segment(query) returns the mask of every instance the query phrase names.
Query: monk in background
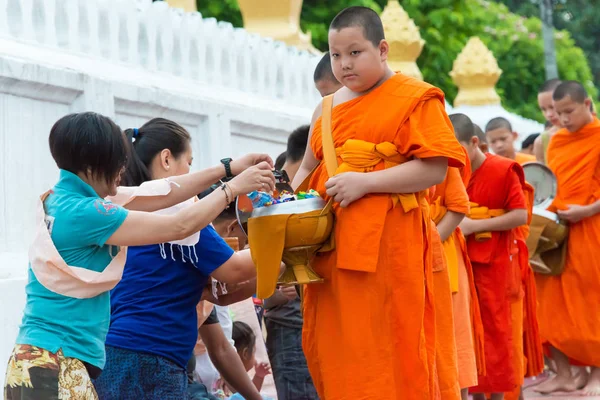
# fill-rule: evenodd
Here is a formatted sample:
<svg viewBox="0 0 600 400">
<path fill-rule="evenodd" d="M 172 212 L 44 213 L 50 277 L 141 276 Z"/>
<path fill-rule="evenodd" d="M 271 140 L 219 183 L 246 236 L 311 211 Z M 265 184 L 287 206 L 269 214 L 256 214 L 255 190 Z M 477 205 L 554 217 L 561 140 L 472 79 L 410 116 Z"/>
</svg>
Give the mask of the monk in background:
<svg viewBox="0 0 600 400">
<path fill-rule="evenodd" d="M 333 73 L 331 63 L 331 58 L 329 52 L 326 52 L 315 68 L 314 75 L 313 77 L 315 86 L 323 98 L 336 92 L 342 86 Z"/>
<path fill-rule="evenodd" d="M 537 98 L 539 107 L 550 126 L 546 126 L 546 130 L 534 141 L 534 147 L 533 151 L 537 161 L 547 165 L 547 150 L 551 136 L 561 128 L 560 121 L 556 112 L 555 111 L 552 96 L 555 89 L 560 85 L 562 81 L 558 79 L 550 79 L 543 84 L 539 89 Z"/>
<path fill-rule="evenodd" d="M 434 282 L 436 305 L 436 323 L 438 342 L 436 349 L 437 364 L 444 366 L 438 368 L 440 387 L 450 387 L 457 382 L 462 400 L 468 400 L 468 388 L 477 386 L 478 367 L 484 368 L 483 351 L 483 328 L 471 265 L 467 255 L 465 239 L 458 226 L 469 210 L 469 199 L 465 188 L 471 176 L 470 164 L 462 168 L 448 168 L 445 181 L 430 190 L 431 214 L 442 240 L 447 269 L 434 272 Z M 452 296 L 454 333 L 449 335 L 455 341 L 458 379 L 452 382 L 452 359 L 453 355 L 447 342 L 440 342 L 439 337 L 448 327 L 447 317 L 442 310 L 438 311 L 440 300 L 446 299 L 444 279 L 449 279 Z M 442 390 L 442 399 L 450 398 L 447 394 L 445 397 Z M 479 371 L 483 376 L 484 370 Z"/>
<path fill-rule="evenodd" d="M 511 308 L 513 335 L 514 368 L 518 378 L 519 386 L 514 390 L 505 394 L 506 400 L 516 400 L 522 397 L 522 387 L 525 377 L 535 377 L 543 371 L 543 352 L 537 320 L 537 298 L 534 275 L 529 262 L 529 254 L 526 243 L 529 232 L 529 225 L 524 225 L 513 230 L 514 238 L 512 242 L 512 260 L 514 269 L 520 271 L 521 284 L 520 293 L 512 299 Z M 512 160 L 521 165 L 536 161 L 535 156 L 515 151 L 514 142 L 518 137 L 518 133 L 514 132 L 509 121 L 501 116 L 489 121 L 486 127 L 486 136 L 493 152 L 498 155 Z M 534 190 L 532 186 L 526 183 L 524 189 L 529 218 L 532 213 L 534 197 Z"/>
<path fill-rule="evenodd" d="M 519 136 L 517 132 L 513 131 L 511 123 L 506 118 L 500 117 L 496 117 L 488 122 L 485 128 L 485 133 L 487 140 L 493 152 L 497 155 L 513 160 L 521 165 L 527 162 L 536 162 L 536 156 L 515 151 L 515 141 Z"/>
<path fill-rule="evenodd" d="M 309 186 L 328 199 L 333 199 L 336 218 L 334 251 L 317 255 L 313 260 L 313 267 L 325 282 L 306 286 L 304 312 L 304 348 L 310 371 L 320 397 L 328 400 L 437 399 L 441 396 L 436 384 L 434 295 L 432 289 L 432 230 L 426 191 L 444 180 L 448 166 L 463 167 L 464 155 L 452 132 L 452 127 L 445 112 L 443 92 L 427 83 L 393 72 L 386 63 L 389 50 L 380 18 L 375 11 L 364 7 L 350 7 L 339 13 L 330 24 L 329 47 L 334 75 L 345 86 L 325 101 L 333 100 L 331 123 L 333 140 L 339 166 L 336 171 L 328 172 L 323 153 L 321 123 L 322 105 L 317 107 L 313 116 L 310 143 L 293 184 L 297 188 L 313 170 Z"/>
<path fill-rule="evenodd" d="M 511 304 L 520 294 L 521 285 L 520 272 L 514 268 L 511 260 L 512 230 L 527 223 L 527 210 L 523 189 L 525 181 L 522 168 L 515 162 L 506 158 L 481 152 L 472 121 L 465 114 L 455 114 L 451 116 L 457 137 L 468 153 L 471 164 L 472 175 L 467 190 L 471 204 L 470 215 L 461 222 L 460 227 L 467 239 L 468 254 L 472 264 L 480 305 L 482 319 L 484 327 L 486 376 L 478 376 L 478 386 L 471 389 L 475 400 L 485 399 L 485 393 L 491 393 L 491 400 L 503 400 L 505 392 L 511 392 L 518 387 L 520 379 L 515 368 L 513 343 L 514 339 Z"/>
<path fill-rule="evenodd" d="M 569 358 L 593 368 L 583 392 L 588 395 L 600 395 L 600 321 L 598 317 L 600 310 L 600 260 L 597 255 L 600 247 L 600 122 L 590 110 L 591 101 L 582 85 L 574 81 L 567 81 L 560 84 L 553 92 L 554 108 L 564 128 L 554 134 L 548 148 L 548 165 L 557 177 L 558 193 L 550 209 L 558 214 L 560 218 L 569 222 L 569 232 L 564 272 L 558 276 L 537 276 L 539 303 L 539 322 L 542 335 L 551 345 L 552 358 L 556 364 L 557 376 L 537 387 L 536 391 L 546 393 L 577 390 L 580 385 L 569 364 Z"/>
</svg>

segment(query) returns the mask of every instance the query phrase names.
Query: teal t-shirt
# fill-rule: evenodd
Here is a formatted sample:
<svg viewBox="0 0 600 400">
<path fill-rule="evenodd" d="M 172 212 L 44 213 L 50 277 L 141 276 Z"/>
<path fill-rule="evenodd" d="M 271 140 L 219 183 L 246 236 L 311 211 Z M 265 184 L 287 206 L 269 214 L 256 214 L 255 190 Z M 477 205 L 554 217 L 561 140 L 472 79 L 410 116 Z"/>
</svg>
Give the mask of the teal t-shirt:
<svg viewBox="0 0 600 400">
<path fill-rule="evenodd" d="M 102 369 L 105 363 L 105 340 L 110 321 L 110 293 L 106 292 L 92 298 L 80 299 L 69 297 L 53 292 L 42 286 L 29 266 L 26 290 L 27 298 L 23 319 L 17 339 L 17 344 L 27 344 L 39 347 L 55 353 L 61 348 L 65 357 L 76 358 Z M 105 243 L 121 225 L 127 216 L 127 210 L 100 198 L 90 186 L 73 173 L 61 169 L 59 181 L 45 200 L 46 222 L 55 246 L 66 264 L 101 272 L 108 266 L 118 249 Z"/>
</svg>

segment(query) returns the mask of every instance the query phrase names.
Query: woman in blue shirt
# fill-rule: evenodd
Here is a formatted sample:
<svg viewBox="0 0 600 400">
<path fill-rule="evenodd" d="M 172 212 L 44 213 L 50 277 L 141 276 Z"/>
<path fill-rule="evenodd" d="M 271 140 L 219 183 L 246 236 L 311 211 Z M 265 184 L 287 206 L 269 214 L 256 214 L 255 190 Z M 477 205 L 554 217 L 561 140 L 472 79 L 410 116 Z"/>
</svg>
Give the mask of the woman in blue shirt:
<svg viewBox="0 0 600 400">
<path fill-rule="evenodd" d="M 186 365 L 191 357 L 198 335 L 196 308 L 211 276 L 221 282 L 231 284 L 246 281 L 255 277 L 255 267 L 248 250 L 236 253 L 222 240 L 210 225 L 201 230 L 197 243 L 178 244 L 168 243 L 130 247 L 122 280 L 111 292 L 111 321 L 106 343 L 107 361 L 105 369 L 95 383 L 100 399 L 151 399 L 164 400 L 185 398 L 187 391 Z M 138 186 L 152 179 L 171 178 L 189 173 L 192 157 L 189 133 L 180 125 L 164 119 L 153 119 L 138 129 L 125 131 L 133 142 L 133 149 L 124 178 L 127 185 Z M 247 387 L 241 386 L 247 399 L 262 398 L 247 378 Z M 246 374 L 242 367 L 240 373 Z"/>
<path fill-rule="evenodd" d="M 60 171 L 59 182 L 43 198 L 43 216 L 53 248 L 46 252 L 57 251 L 59 256 L 46 258 L 39 254 L 38 235 L 30 253 L 38 255 L 32 259 L 28 272 L 27 301 L 15 348 L 9 360 L 6 378 L 5 399 L 96 399 L 97 395 L 89 377 L 98 377 L 105 363 L 105 340 L 110 320 L 110 294 L 106 291 L 86 296 L 86 292 L 94 284 L 83 279 L 67 285 L 48 279 L 48 265 L 60 264 L 63 259 L 72 271 L 93 271 L 75 276 L 94 275 L 100 280 L 105 272 L 116 265 L 123 254 L 118 252 L 119 246 L 139 246 L 183 239 L 204 228 L 229 205 L 232 198 L 239 194 L 275 185 L 271 170 L 272 162 L 268 156 L 251 155 L 230 163 L 226 169 L 222 166 L 170 180 L 171 191 L 163 196 L 138 197 L 129 202 L 126 209 L 103 199 L 116 194 L 122 172 L 126 165 L 129 145 L 120 128 L 111 119 L 95 113 L 89 112 L 64 116 L 52 127 L 49 138 L 50 151 Z M 186 200 L 225 176 L 229 172 L 240 174 L 220 190 L 191 206 L 171 215 L 160 215 L 148 212 L 166 208 Z M 61 269 L 55 270 L 56 281 L 61 280 Z"/>
</svg>

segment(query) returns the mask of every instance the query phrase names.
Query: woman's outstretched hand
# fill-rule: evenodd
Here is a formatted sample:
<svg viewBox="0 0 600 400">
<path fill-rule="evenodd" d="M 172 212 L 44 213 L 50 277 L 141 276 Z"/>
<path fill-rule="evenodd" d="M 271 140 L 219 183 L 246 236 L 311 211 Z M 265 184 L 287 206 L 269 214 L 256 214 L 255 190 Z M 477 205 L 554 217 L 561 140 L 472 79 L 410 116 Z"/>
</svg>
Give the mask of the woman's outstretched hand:
<svg viewBox="0 0 600 400">
<path fill-rule="evenodd" d="M 249 168 L 255 165 L 265 162 L 269 164 L 271 171 L 274 167 L 274 163 L 270 156 L 266 154 L 248 154 L 244 156 L 234 160 L 230 164 L 231 170 L 233 175 L 240 175 L 244 171 Z"/>
<path fill-rule="evenodd" d="M 239 195 L 246 194 L 256 190 L 261 190 L 267 192 L 272 192 L 275 188 L 275 178 L 272 169 L 272 165 L 266 160 L 246 169 L 234 178 L 228 183 L 235 198 Z"/>
</svg>

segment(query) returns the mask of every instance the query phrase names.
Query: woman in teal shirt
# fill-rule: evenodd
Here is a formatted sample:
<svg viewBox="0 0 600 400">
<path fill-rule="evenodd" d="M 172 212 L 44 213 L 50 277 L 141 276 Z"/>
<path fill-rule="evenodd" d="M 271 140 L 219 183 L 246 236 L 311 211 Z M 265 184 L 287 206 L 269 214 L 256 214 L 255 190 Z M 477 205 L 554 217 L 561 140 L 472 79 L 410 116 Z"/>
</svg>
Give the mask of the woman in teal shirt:
<svg viewBox="0 0 600 400">
<path fill-rule="evenodd" d="M 60 172 L 59 181 L 43 200 L 45 220 L 53 245 L 66 264 L 101 273 L 117 263 L 119 246 L 138 246 L 184 239 L 204 228 L 230 204 L 231 198 L 254 190 L 274 187 L 271 159 L 265 155 L 250 155 L 200 172 L 174 178 L 169 181 L 171 188 L 168 194 L 133 198 L 126 209 L 103 199 L 117 194 L 121 174 L 127 161 L 129 145 L 120 128 L 111 119 L 95 113 L 89 112 L 64 116 L 52 127 L 49 138 L 50 150 Z M 64 398 L 77 399 L 98 399 L 90 378 L 98 376 L 106 362 L 104 344 L 110 321 L 110 296 L 108 290 L 91 297 L 77 298 L 61 293 L 64 288 L 38 276 L 30 263 L 28 271 L 27 300 L 17 342 L 8 364 L 5 387 L 5 399 L 12 400 L 34 399 L 39 400 Z M 161 215 L 150 212 L 178 204 L 194 196 L 228 174 L 240 174 L 214 193 L 173 215 Z"/>
</svg>

